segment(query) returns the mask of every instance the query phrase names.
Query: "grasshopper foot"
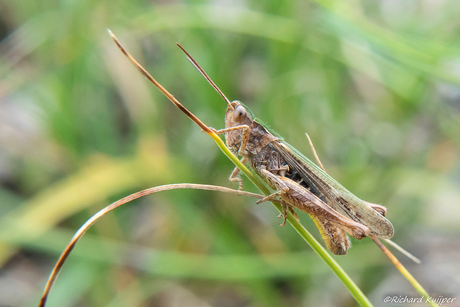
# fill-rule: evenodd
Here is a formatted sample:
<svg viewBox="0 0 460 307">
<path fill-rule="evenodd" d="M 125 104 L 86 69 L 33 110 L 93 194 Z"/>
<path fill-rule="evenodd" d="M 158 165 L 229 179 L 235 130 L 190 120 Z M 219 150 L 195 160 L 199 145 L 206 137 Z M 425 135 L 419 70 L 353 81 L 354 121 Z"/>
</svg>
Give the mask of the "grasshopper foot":
<svg viewBox="0 0 460 307">
<path fill-rule="evenodd" d="M 276 217 L 281 218 L 283 218 L 283 222 L 278 226 L 285 226 L 287 219 L 287 214 L 280 214 Z"/>
<path fill-rule="evenodd" d="M 287 206 L 285 202 L 283 201 L 282 203 L 283 213 L 279 214 L 278 217 L 283 218 L 283 223 L 280 224 L 280 226 L 285 226 L 287 218 Z"/>
</svg>

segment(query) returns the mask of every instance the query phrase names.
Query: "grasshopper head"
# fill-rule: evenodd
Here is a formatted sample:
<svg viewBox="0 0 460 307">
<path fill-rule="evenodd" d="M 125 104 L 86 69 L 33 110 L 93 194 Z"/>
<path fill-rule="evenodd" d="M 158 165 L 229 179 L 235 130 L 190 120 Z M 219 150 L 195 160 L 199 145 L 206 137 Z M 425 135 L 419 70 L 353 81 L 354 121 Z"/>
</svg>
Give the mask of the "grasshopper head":
<svg viewBox="0 0 460 307">
<path fill-rule="evenodd" d="M 236 100 L 230 103 L 227 109 L 225 117 L 225 128 L 230 128 L 245 125 L 250 127 L 252 123 L 252 118 L 248 110 L 244 107 L 240 101 Z M 240 146 L 242 137 L 243 129 L 236 129 L 225 133 L 226 142 L 228 147 L 235 153 L 237 153 Z"/>
</svg>

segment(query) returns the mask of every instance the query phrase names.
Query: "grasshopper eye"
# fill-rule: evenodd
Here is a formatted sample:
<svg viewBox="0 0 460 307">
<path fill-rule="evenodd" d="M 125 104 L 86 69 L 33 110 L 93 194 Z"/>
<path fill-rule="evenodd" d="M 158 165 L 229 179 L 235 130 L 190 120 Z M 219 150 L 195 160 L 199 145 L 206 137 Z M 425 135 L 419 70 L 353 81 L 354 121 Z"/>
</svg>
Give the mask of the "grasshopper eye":
<svg viewBox="0 0 460 307">
<path fill-rule="evenodd" d="M 243 121 L 243 120 L 246 116 L 246 111 L 244 107 L 240 105 L 235 109 L 233 114 L 233 118 L 235 122 L 239 122 Z"/>
</svg>

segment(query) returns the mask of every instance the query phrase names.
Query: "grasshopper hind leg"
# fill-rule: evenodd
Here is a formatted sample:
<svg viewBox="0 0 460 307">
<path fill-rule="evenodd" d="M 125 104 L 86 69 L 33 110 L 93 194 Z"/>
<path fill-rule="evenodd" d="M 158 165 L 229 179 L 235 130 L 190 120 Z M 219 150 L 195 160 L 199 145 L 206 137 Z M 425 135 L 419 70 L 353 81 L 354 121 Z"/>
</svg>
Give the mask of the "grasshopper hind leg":
<svg viewBox="0 0 460 307">
<path fill-rule="evenodd" d="M 262 168 L 261 174 L 272 186 L 276 192 L 258 201 L 260 202 L 272 199 L 279 196 L 280 198 L 291 206 L 295 207 L 309 214 L 312 218 L 319 229 L 324 240 L 328 248 L 336 255 L 344 255 L 350 247 L 350 243 L 348 238 L 347 233 L 358 239 L 368 236 L 370 231 L 369 228 L 346 217 L 340 214 L 307 189 L 289 178 L 277 176 Z"/>
</svg>

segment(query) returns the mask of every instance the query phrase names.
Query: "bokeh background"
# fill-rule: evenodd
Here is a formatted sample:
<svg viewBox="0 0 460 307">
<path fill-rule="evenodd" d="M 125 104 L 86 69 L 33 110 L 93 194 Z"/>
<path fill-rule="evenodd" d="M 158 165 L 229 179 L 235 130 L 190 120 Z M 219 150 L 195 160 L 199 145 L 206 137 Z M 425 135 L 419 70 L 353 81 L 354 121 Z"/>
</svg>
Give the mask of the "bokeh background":
<svg viewBox="0 0 460 307">
<path fill-rule="evenodd" d="M 398 252 L 394 252 L 432 296 L 457 297 L 456 305 L 460 304 L 460 209 L 460 47 L 460 2 L 453 0 L 396 1 L 325 1 L 53 1 L 0 1 L 0 306 L 35 306 L 54 263 L 75 231 L 93 214 L 111 202 L 142 189 L 163 184 L 186 182 L 238 187 L 226 179 L 234 167 L 209 138 L 136 71 L 111 40 L 105 29 L 110 28 L 127 48 L 159 82 L 208 125 L 222 129 L 225 104 L 174 44 L 179 41 L 197 60 L 229 98 L 243 100 L 255 114 L 308 157 L 313 157 L 304 133 L 308 131 L 328 172 L 359 197 L 386 206 L 396 232 L 393 240 L 424 261 L 417 266 Z M 70 256 L 52 290 L 47 306 L 356 306 L 355 301 L 327 266 L 322 262 L 290 226 L 280 227 L 276 209 L 268 203 L 257 205 L 253 199 L 218 193 L 182 190 L 156 194 L 134 202 L 106 216 L 87 233 Z M 382 302 L 387 295 L 419 296 L 370 239 L 355 241 L 347 256 L 334 257 L 376 306 L 389 306 Z M 320 240 L 319 233 L 307 215 L 300 213 L 301 222 Z M 245 181 L 245 190 L 256 191 L 250 182 Z"/>
</svg>

